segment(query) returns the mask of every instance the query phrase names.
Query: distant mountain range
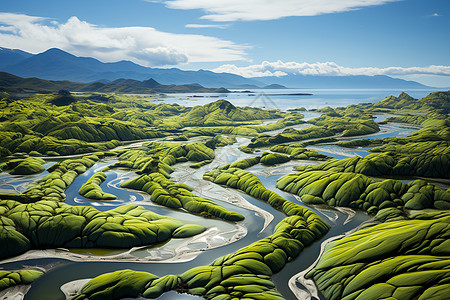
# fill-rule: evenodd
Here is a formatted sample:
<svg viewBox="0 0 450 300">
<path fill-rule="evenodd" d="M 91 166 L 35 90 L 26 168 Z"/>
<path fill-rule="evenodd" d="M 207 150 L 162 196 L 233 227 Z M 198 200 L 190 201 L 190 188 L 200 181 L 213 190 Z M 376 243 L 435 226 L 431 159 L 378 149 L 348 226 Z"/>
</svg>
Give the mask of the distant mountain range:
<svg viewBox="0 0 450 300">
<path fill-rule="evenodd" d="M 212 88 L 206 88 L 198 84 L 182 85 L 163 85 L 152 79 L 141 81 L 130 79 L 120 79 L 107 83 L 100 82 L 88 83 L 79 83 L 68 81 L 52 81 L 36 78 L 23 78 L 4 72 L 0 72 L 0 91 L 12 93 L 41 93 L 56 92 L 61 90 L 65 90 L 73 92 L 87 92 L 116 93 L 139 94 L 162 93 L 201 93 L 205 92 L 212 93 L 228 93 L 229 91 L 223 88 L 216 89 Z"/>
<path fill-rule="evenodd" d="M 106 83 L 123 78 L 143 81 L 151 78 L 163 85 L 173 85 L 199 84 L 205 87 L 214 88 L 222 87 L 227 88 L 241 88 L 245 89 L 258 88 L 268 88 L 280 85 L 291 88 L 398 88 L 409 89 L 429 87 L 413 81 L 392 78 L 388 76 L 316 76 L 290 75 L 279 77 L 246 78 L 238 75 L 227 73 L 217 73 L 205 70 L 191 71 L 186 71 L 175 68 L 168 69 L 144 67 L 129 61 L 123 61 L 112 63 L 105 63 L 93 58 L 75 56 L 59 49 L 54 48 L 36 55 L 19 50 L 0 48 L 0 71 L 6 72 L 23 77 L 36 77 L 48 80 L 67 81 L 88 83 L 99 82 Z"/>
</svg>

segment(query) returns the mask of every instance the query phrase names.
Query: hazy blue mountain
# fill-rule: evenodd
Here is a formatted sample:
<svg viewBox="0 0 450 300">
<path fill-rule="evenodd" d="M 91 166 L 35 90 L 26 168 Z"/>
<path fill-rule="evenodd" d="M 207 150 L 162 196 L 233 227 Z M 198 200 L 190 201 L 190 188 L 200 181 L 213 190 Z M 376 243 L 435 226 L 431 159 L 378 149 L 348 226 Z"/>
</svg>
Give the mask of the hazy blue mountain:
<svg viewBox="0 0 450 300">
<path fill-rule="evenodd" d="M 287 87 L 283 85 L 279 84 L 270 84 L 266 86 L 265 85 L 264 89 L 287 89 Z"/>
<path fill-rule="evenodd" d="M 105 63 L 93 58 L 75 56 L 62 50 L 53 48 L 39 54 L 35 55 L 19 50 L 13 50 L 0 48 L 0 71 L 6 72 L 23 77 L 36 77 L 48 80 L 66 80 L 76 82 L 90 83 L 97 82 L 106 83 L 125 78 L 141 81 L 151 78 L 163 85 L 174 85 L 199 84 L 205 87 L 214 88 L 220 87 L 250 89 L 281 85 L 290 88 L 303 88 L 307 89 L 316 88 L 426 88 L 428 87 L 416 82 L 392 78 L 388 76 L 314 76 L 290 75 L 278 77 L 245 78 L 238 75 L 227 73 L 216 73 L 206 70 L 186 71 L 175 68 L 168 69 L 144 67 L 129 61 L 123 61 L 112 63 Z"/>
<path fill-rule="evenodd" d="M 33 56 L 33 54 L 16 49 L 12 49 L 2 48 L 0 46 L 0 67 L 11 65 L 18 63 L 23 60 Z"/>
<path fill-rule="evenodd" d="M 141 66 L 129 61 L 123 61 L 112 63 L 103 63 L 93 58 L 77 57 L 62 50 L 53 48 L 39 54 L 31 56 L 22 60 L 15 64 L 7 66 L 0 66 L 0 70 L 6 72 L 23 77 L 36 77 L 49 80 L 65 80 L 88 83 L 98 81 L 113 81 L 122 78 L 141 80 L 145 80 L 149 78 L 153 78 L 162 84 L 172 84 L 179 85 L 196 83 L 206 87 L 231 87 L 238 88 L 244 84 L 248 84 L 260 86 L 264 85 L 263 83 L 252 79 L 248 79 L 234 74 L 223 73 L 221 74 L 203 70 L 195 71 L 185 71 L 175 68 L 169 69 L 153 68 L 149 68 Z"/>
<path fill-rule="evenodd" d="M 288 76 L 276 77 L 267 77 L 253 78 L 268 84 L 278 84 L 283 85 L 289 88 L 303 88 L 307 89 L 322 88 L 332 88 L 336 89 L 343 88 L 351 88 L 355 89 L 362 88 L 410 88 L 430 88 L 415 81 L 408 81 L 383 75 L 371 76 L 365 76 L 361 75 L 357 76 L 323 76 L 301 75 L 286 75 Z"/>
</svg>

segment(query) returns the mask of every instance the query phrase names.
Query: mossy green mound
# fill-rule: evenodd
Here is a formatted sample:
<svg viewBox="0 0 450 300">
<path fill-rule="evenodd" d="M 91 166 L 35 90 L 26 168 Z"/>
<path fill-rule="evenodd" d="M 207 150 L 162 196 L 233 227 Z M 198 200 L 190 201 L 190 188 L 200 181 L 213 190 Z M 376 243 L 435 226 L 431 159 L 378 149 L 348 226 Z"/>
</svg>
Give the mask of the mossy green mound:
<svg viewBox="0 0 450 300">
<path fill-rule="evenodd" d="M 292 144 L 290 145 L 276 145 L 271 147 L 270 150 L 274 152 L 289 154 L 292 159 L 305 160 L 326 160 L 332 158 L 325 155 L 312 150 L 308 149 L 305 148 L 304 144 Z"/>
<path fill-rule="evenodd" d="M 7 271 L 0 270 L 0 291 L 1 291 L 7 288 L 19 285 L 26 285 L 30 284 L 44 274 L 42 271 L 34 270 Z"/>
<path fill-rule="evenodd" d="M 420 155 L 412 154 L 393 154 L 389 152 L 372 154 L 364 157 L 354 157 L 343 159 L 333 159 L 319 165 L 311 166 L 302 166 L 295 168 L 299 171 L 307 171 L 320 170 L 338 172 L 348 172 L 359 173 L 370 176 L 405 175 L 444 178 L 450 178 L 450 154 L 424 154 Z"/>
<path fill-rule="evenodd" d="M 192 161 L 193 162 L 209 162 L 216 157 L 213 150 L 202 143 L 197 142 L 189 144 L 182 145 L 171 143 L 152 143 L 138 149 L 125 151 L 119 155 L 119 162 L 107 168 L 124 167 L 135 170 L 140 174 L 147 174 L 157 172 L 164 174 L 167 177 L 173 171 L 170 166 L 180 162 Z"/>
<path fill-rule="evenodd" d="M 239 147 L 238 148 L 238 149 L 245 153 L 251 154 L 255 152 L 255 149 L 247 147 L 248 146 L 241 146 Z"/>
<path fill-rule="evenodd" d="M 142 175 L 136 178 L 122 184 L 122 187 L 135 189 L 144 191 L 151 195 L 151 201 L 170 208 L 179 209 L 184 209 L 192 213 L 199 214 L 208 217 L 215 217 L 230 221 L 240 221 L 244 219 L 242 215 L 236 212 L 232 212 L 217 204 L 214 201 L 202 198 L 192 193 L 190 188 L 184 184 L 175 184 L 159 173 L 154 173 L 147 175 Z"/>
<path fill-rule="evenodd" d="M 97 172 L 85 183 L 82 186 L 79 190 L 79 194 L 87 198 L 95 200 L 112 200 L 116 199 L 116 196 L 112 194 L 106 193 L 104 193 L 100 186 L 106 179 L 106 174 L 103 172 Z"/>
<path fill-rule="evenodd" d="M 175 238 L 184 238 L 193 236 L 201 233 L 205 231 L 207 229 L 206 228 L 200 225 L 192 224 L 186 224 L 188 225 L 184 225 L 178 228 L 174 231 L 173 236 Z"/>
<path fill-rule="evenodd" d="M 0 195 L 0 199 L 14 199 L 25 203 L 34 202 L 41 200 L 61 201 L 65 201 L 65 191 L 73 182 L 77 176 L 85 172 L 88 168 L 92 167 L 99 159 L 95 154 L 81 158 L 64 160 L 54 165 L 48 169 L 49 174 L 37 182 L 30 184 L 28 189 L 22 194 L 17 197 L 12 198 L 11 194 L 4 197 Z"/>
<path fill-rule="evenodd" d="M 399 110 L 408 111 L 415 111 L 426 112 L 431 111 L 442 110 L 446 114 L 450 112 L 450 92 L 436 92 L 432 93 L 421 99 L 417 100 L 407 94 L 403 92 L 398 97 L 392 96 L 387 97 L 381 101 L 373 104 L 373 108 L 379 108 Z"/>
<path fill-rule="evenodd" d="M 62 140 L 51 136 L 39 137 L 26 137 L 18 139 L 21 142 L 14 147 L 14 152 L 28 152 L 26 153 L 38 152 L 48 156 L 66 155 L 88 153 L 99 151 L 104 151 L 121 145 L 121 142 L 114 140 L 102 142 L 87 142 L 74 139 L 66 139 Z"/>
<path fill-rule="evenodd" d="M 256 136 L 260 133 L 268 131 L 277 130 L 290 126 L 306 123 L 303 119 L 303 115 L 294 113 L 285 115 L 283 119 L 277 121 L 266 125 L 235 124 L 230 124 L 230 126 L 198 127 L 193 127 L 189 128 L 189 131 L 183 133 L 189 137 L 200 136 L 214 136 L 218 134 L 237 135 L 252 137 Z M 272 114 L 273 119 L 280 116 L 278 111 Z"/>
<path fill-rule="evenodd" d="M 254 158 L 249 158 L 237 161 L 234 162 L 228 165 L 222 167 L 219 169 L 237 168 L 242 169 L 246 169 L 255 165 L 259 163 L 261 158 L 262 157 L 252 157 Z"/>
<path fill-rule="evenodd" d="M 226 145 L 231 145 L 237 142 L 236 138 L 234 137 L 228 136 L 218 135 L 216 136 L 210 140 L 208 140 L 205 144 L 208 148 L 215 149 L 221 147 L 228 146 Z"/>
<path fill-rule="evenodd" d="M 136 298 L 140 296 L 153 299 L 157 298 L 165 292 L 178 288 L 180 281 L 179 277 L 174 275 L 169 275 L 159 278 L 151 273 L 135 271 L 127 269 L 101 275 L 89 281 L 82 289 L 79 294 L 74 297 L 73 300 L 96 299 L 121 299 L 125 297 Z"/>
<path fill-rule="evenodd" d="M 123 270 L 101 275 L 88 282 L 82 289 L 79 295 L 75 295 L 74 300 L 94 299 L 120 299 L 128 297 L 137 298 L 141 293 L 144 287 L 159 277 L 149 273 L 130 270 Z"/>
<path fill-rule="evenodd" d="M 446 191 L 424 181 L 418 180 L 405 184 L 396 180 L 390 179 L 379 182 L 361 174 L 341 172 L 323 171 L 308 171 L 287 175 L 279 179 L 276 186 L 282 190 L 299 195 L 303 202 L 310 204 L 327 204 L 331 206 L 338 206 L 362 209 L 374 214 L 382 209 L 392 207 L 404 207 L 410 209 L 424 209 L 428 208 L 443 209 L 450 209 L 450 191 Z"/>
<path fill-rule="evenodd" d="M 282 154 L 277 153 L 273 153 L 265 152 L 261 157 L 260 162 L 261 164 L 269 166 L 273 165 L 278 164 L 284 163 L 290 161 L 291 159 L 290 157 Z"/>
<path fill-rule="evenodd" d="M 450 228 L 450 213 L 438 212 L 415 215 L 410 220 L 399 220 L 364 228 L 342 239 L 330 242 L 327 246 L 317 265 L 306 276 L 313 278 L 327 299 L 420 299 L 444 299 L 448 297 L 450 274 L 448 270 L 450 263 L 450 250 L 448 237 Z"/>
<path fill-rule="evenodd" d="M 281 133 L 274 136 L 266 135 L 262 135 L 252 140 L 248 147 L 253 148 L 263 147 L 277 145 L 284 143 L 300 141 L 309 139 L 324 138 L 339 134 L 343 136 L 352 136 L 370 134 L 380 131 L 378 126 L 369 115 L 366 115 L 359 112 L 353 114 L 349 112 L 342 116 L 338 114 L 336 116 L 327 114 L 309 121 L 309 122 L 317 126 L 308 127 L 300 130 L 296 130 L 291 128 L 286 129 Z"/>
<path fill-rule="evenodd" d="M 45 163 L 45 161 L 39 158 L 31 157 L 23 159 L 12 159 L 5 163 L 0 164 L 0 171 L 7 172 L 13 175 L 26 175 L 42 173 L 46 169 L 41 165 Z"/>
<path fill-rule="evenodd" d="M 281 133 L 274 136 L 266 135 L 262 135 L 256 138 L 252 139 L 252 142 L 247 146 L 250 148 L 255 148 L 276 145 L 284 143 L 300 141 L 310 139 L 328 137 L 332 136 L 336 133 L 332 130 L 321 126 L 313 126 L 298 130 L 290 128 L 286 129 Z"/>
<path fill-rule="evenodd" d="M 429 154 L 435 144 L 440 148 L 435 152 L 445 150 L 448 154 L 448 142 L 450 139 L 450 118 L 446 115 L 441 115 L 429 114 L 426 116 L 421 116 L 422 121 L 419 123 L 425 127 L 406 137 L 390 137 L 379 139 L 366 139 L 341 142 L 337 144 L 344 147 L 375 146 L 381 146 L 381 147 L 368 150 L 375 152 L 389 152 L 394 154 L 405 153 L 412 153 L 408 150 L 413 150 L 413 154 Z"/>
<path fill-rule="evenodd" d="M 192 126 L 212 126 L 240 124 L 245 124 L 246 121 L 265 119 L 271 119 L 282 115 L 273 111 L 272 112 L 258 108 L 246 107 L 237 107 L 225 100 L 220 100 L 201 106 L 195 106 L 187 112 L 182 114 L 179 116 L 166 119 L 162 121 L 165 125 L 174 126 L 174 123 L 179 126 L 183 127 Z"/>
<path fill-rule="evenodd" d="M 210 299 L 275 299 L 279 300 L 284 299 L 276 289 L 270 277 L 281 270 L 288 262 L 296 258 L 304 248 L 325 234 L 329 227 L 321 218 L 311 211 L 287 200 L 272 192 L 265 189 L 258 180 L 252 182 L 253 187 L 264 191 L 264 195 L 260 195 L 260 199 L 264 199 L 270 204 L 278 206 L 288 217 L 284 219 L 276 226 L 272 235 L 243 248 L 236 252 L 216 259 L 210 266 L 202 266 L 191 269 L 179 276 L 169 275 L 148 283 L 140 292 L 134 289 L 137 293 L 149 298 L 156 298 L 166 291 L 171 290 L 188 293 Z M 99 291 L 107 291 L 112 281 L 116 287 L 118 282 L 108 277 L 99 277 L 90 281 L 83 289 L 79 297 L 87 295 L 85 291 L 87 287 L 96 283 L 108 282 Z M 243 182 L 253 179 L 254 175 L 237 168 L 226 169 L 222 168 L 220 172 L 238 172 Z M 120 286 L 126 286 L 133 283 L 120 279 Z M 135 276 L 145 276 L 137 271 Z M 209 177 L 214 178 L 214 174 Z M 248 193 L 252 193 L 252 188 Z"/>
<path fill-rule="evenodd" d="M 183 223 L 173 218 L 161 216 L 136 205 L 125 205 L 109 211 L 101 212 L 92 207 L 84 206 L 71 206 L 60 202 L 48 201 L 40 201 L 29 204 L 24 204 L 11 200 L 0 200 L 0 214 L 2 225 L 0 231 L 0 237 L 2 245 L 8 245 L 1 248 L 0 257 L 7 257 L 25 252 L 32 247 L 37 249 L 62 247 L 75 248 L 129 248 L 137 246 L 150 245 L 165 241 L 171 238 L 176 230 L 180 228 L 176 237 L 190 236 L 200 233 L 200 227 L 193 225 L 183 227 Z"/>
<path fill-rule="evenodd" d="M 16 225 L 13 220 L 5 216 L 4 215 L 5 208 L 1 207 L 2 213 L 0 217 L 0 239 L 2 242 L 2 246 L 0 249 L 0 258 L 8 257 L 16 255 L 27 251 L 31 248 L 31 244 L 28 238 L 22 234 Z"/>
<path fill-rule="evenodd" d="M 380 130 L 378 126 L 369 115 L 365 115 L 360 113 L 353 114 L 349 113 L 342 116 L 336 113 L 334 114 L 325 114 L 320 117 L 310 120 L 309 122 L 318 126 L 322 126 L 336 133 L 342 133 L 342 136 L 352 136 L 365 135 L 375 133 Z"/>
<path fill-rule="evenodd" d="M 211 163 L 214 160 L 206 160 L 190 165 L 191 168 L 197 169 L 202 167 L 206 165 Z"/>
</svg>

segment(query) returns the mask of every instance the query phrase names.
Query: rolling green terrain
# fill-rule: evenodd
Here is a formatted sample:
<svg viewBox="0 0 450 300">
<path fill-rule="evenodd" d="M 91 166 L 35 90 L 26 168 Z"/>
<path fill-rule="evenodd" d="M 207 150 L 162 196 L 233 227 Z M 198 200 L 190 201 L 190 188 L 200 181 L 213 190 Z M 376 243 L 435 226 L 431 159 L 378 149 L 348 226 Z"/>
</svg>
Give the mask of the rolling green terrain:
<svg viewBox="0 0 450 300">
<path fill-rule="evenodd" d="M 118 79 L 109 83 L 95 82 L 91 84 L 66 81 L 50 81 L 37 78 L 23 78 L 4 72 L 0 72 L 0 91 L 12 93 L 43 93 L 56 92 L 60 90 L 69 90 L 75 92 L 89 92 L 112 93 L 142 94 L 161 93 L 181 93 L 196 92 L 225 93 L 230 92 L 224 88 L 215 89 L 211 88 L 206 88 L 198 84 L 182 85 L 163 85 L 150 78 L 150 79 L 142 81 L 127 79 Z"/>
<path fill-rule="evenodd" d="M 438 92 L 417 100 L 404 93 L 397 97 L 391 96 L 379 102 L 320 109 L 321 116 L 308 121 L 312 126 L 296 130 L 297 125 L 306 124 L 298 110 L 287 112 L 235 106 L 224 99 L 192 108 L 162 103 L 155 104 L 148 98 L 110 94 L 75 95 L 62 91 L 52 94 L 35 94 L 20 100 L 3 93 L 0 102 L 0 169 L 2 178 L 30 179 L 25 189 L 16 192 L 0 190 L 0 247 L 0 259 L 12 259 L 31 250 L 57 249 L 123 249 L 127 251 L 135 247 L 158 248 L 175 240 L 188 241 L 214 230 L 209 220 L 229 226 L 245 227 L 246 215 L 234 210 L 233 201 L 214 201 L 207 192 L 212 186 L 255 199 L 282 216 L 268 233 L 223 256 L 217 257 L 179 273 L 157 276 L 147 272 L 125 269 L 96 276 L 81 287 L 74 299 L 156 298 L 168 291 L 192 294 L 208 299 L 284 299 L 273 280 L 273 275 L 281 272 L 288 263 L 294 266 L 306 248 L 322 241 L 333 225 L 318 214 L 322 211 L 336 206 L 362 211 L 373 217 L 369 223 L 326 244 L 323 254 L 305 277 L 313 280 L 325 299 L 444 299 L 449 291 L 449 266 L 450 190 L 433 182 L 450 179 L 450 92 Z M 381 131 L 373 116 L 380 113 L 396 115 L 383 122 L 410 123 L 421 128 L 407 137 L 363 138 Z M 45 271 L 28 269 L 0 271 L 0 291 L 19 285 L 28 285 L 38 278 L 45 278 Z M 341 159 L 333 158 L 310 148 L 316 146 L 331 145 L 344 148 L 367 147 L 372 154 Z M 141 191 L 160 213 L 155 213 L 149 205 L 137 206 L 113 191 Z M 285 196 L 256 175 L 258 170 L 275 170 L 281 166 L 285 170 L 277 181 L 277 188 L 285 192 Z M 76 203 L 66 195 L 73 187 L 84 202 Z M 239 148 L 242 159 L 219 157 Z M 113 202 L 123 204 L 109 209 L 94 206 Z M 185 221 L 184 215 L 200 220 L 200 225 Z M 114 175 L 118 183 L 115 190 L 109 186 Z"/>
</svg>

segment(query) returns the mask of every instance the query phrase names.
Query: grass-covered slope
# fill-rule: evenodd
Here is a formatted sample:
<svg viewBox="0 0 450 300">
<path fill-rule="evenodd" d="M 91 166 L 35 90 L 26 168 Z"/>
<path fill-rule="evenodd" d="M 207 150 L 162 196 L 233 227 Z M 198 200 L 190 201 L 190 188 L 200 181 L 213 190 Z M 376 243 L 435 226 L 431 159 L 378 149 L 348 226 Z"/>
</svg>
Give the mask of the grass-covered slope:
<svg viewBox="0 0 450 300">
<path fill-rule="evenodd" d="M 30 157 L 22 159 L 12 159 L 4 163 L 0 163 L 0 172 L 8 172 L 13 175 L 27 175 L 41 173 L 46 169 L 41 165 L 45 163 L 45 161 L 41 159 L 33 157 Z"/>
<path fill-rule="evenodd" d="M 239 108 L 225 100 L 220 100 L 201 106 L 196 106 L 189 111 L 177 117 L 171 118 L 164 120 L 164 123 L 170 124 L 171 123 L 175 123 L 184 127 L 189 126 L 215 126 L 232 125 L 238 122 L 237 124 L 245 124 L 245 122 L 254 120 L 269 119 L 280 117 L 281 114 L 257 108 L 253 108 L 247 107 Z"/>
<path fill-rule="evenodd" d="M 97 172 L 85 183 L 82 186 L 79 190 L 79 194 L 87 198 L 95 200 L 112 200 L 116 199 L 116 196 L 108 193 L 103 192 L 103 191 L 100 186 L 106 179 L 106 174 L 103 172 Z"/>
<path fill-rule="evenodd" d="M 427 112 L 439 110 L 442 110 L 445 114 L 450 112 L 450 92 L 434 92 L 425 97 L 421 99 L 417 100 L 405 93 L 401 93 L 398 97 L 390 96 L 380 101 L 373 104 L 373 108 L 393 109 L 407 111 L 416 111 Z"/>
<path fill-rule="evenodd" d="M 63 202 L 66 197 L 64 192 L 73 182 L 77 176 L 85 172 L 89 168 L 93 166 L 95 162 L 99 160 L 99 157 L 95 155 L 91 155 L 80 158 L 72 159 L 68 159 L 55 164 L 47 170 L 51 173 L 36 182 L 30 184 L 25 192 L 21 194 L 0 194 L 0 199 L 9 199 L 25 203 L 30 203 L 42 200 L 46 200 L 58 202 Z"/>
<path fill-rule="evenodd" d="M 369 176 L 407 175 L 412 176 L 418 176 L 444 178 L 450 178 L 450 158 L 449 154 L 438 154 L 434 155 L 430 154 L 425 155 L 409 154 L 394 154 L 387 152 L 385 153 L 373 154 L 363 157 L 353 157 L 340 160 L 334 159 L 328 161 L 322 164 L 314 166 L 301 166 L 296 169 L 299 171 L 309 171 L 318 170 L 338 172 L 349 172 L 360 173 Z"/>
<path fill-rule="evenodd" d="M 346 136 L 351 136 L 364 135 L 378 132 L 380 130 L 378 126 L 369 115 L 364 114 L 360 111 L 355 111 L 350 109 L 340 114 L 333 110 L 317 118 L 308 121 L 316 126 L 314 126 L 305 128 L 300 130 L 296 130 L 291 128 L 286 129 L 281 133 L 274 136 L 266 135 L 262 135 L 252 140 L 248 147 L 252 148 L 265 147 L 284 143 L 301 141 L 309 139 L 313 139 L 330 137 L 335 135 Z"/>
<path fill-rule="evenodd" d="M 270 151 L 288 154 L 292 159 L 305 160 L 326 160 L 332 158 L 325 155 L 309 149 L 306 149 L 304 144 L 300 143 L 301 144 L 279 145 L 271 146 Z"/>
<path fill-rule="evenodd" d="M 33 270 L 8 271 L 0 270 L 0 291 L 12 287 L 20 285 L 29 285 L 45 273 L 41 272 L 43 271 Z"/>
<path fill-rule="evenodd" d="M 307 276 L 313 278 L 327 299 L 390 299 L 394 300 L 413 299 L 448 299 L 450 274 L 449 270 L 450 262 L 450 248 L 449 244 L 450 216 L 448 212 L 435 212 L 417 213 L 405 219 L 385 223 L 364 228 L 344 238 L 328 243 L 318 263 Z"/>
<path fill-rule="evenodd" d="M 308 171 L 287 175 L 279 179 L 277 183 L 277 187 L 288 192 L 295 194 L 301 197 L 302 201 L 309 204 L 327 204 L 331 206 L 339 206 L 365 210 L 372 214 L 376 213 L 381 209 L 392 207 L 404 207 L 410 209 L 425 209 L 429 208 L 442 209 L 450 209 L 450 191 L 446 191 L 436 187 L 421 180 L 417 180 L 406 184 L 400 181 L 391 179 L 377 182 L 373 179 L 363 175 L 350 172 L 316 171 Z"/>
<path fill-rule="evenodd" d="M 176 230 L 183 226 L 183 223 L 173 218 L 161 216 L 136 205 L 125 205 L 106 212 L 101 212 L 92 207 L 84 206 L 72 206 L 59 202 L 42 200 L 34 203 L 24 204 L 11 200 L 0 200 L 0 216 L 1 220 L 0 237 L 2 244 L 7 246 L 1 248 L 0 253 L 1 258 L 17 255 L 25 252 L 30 249 L 39 249 L 65 247 L 74 248 L 127 248 L 158 243 L 170 239 Z"/>
<path fill-rule="evenodd" d="M 213 201 L 198 196 L 192 193 L 192 190 L 186 184 L 175 184 L 159 173 L 153 173 L 148 175 L 144 174 L 134 179 L 123 183 L 121 186 L 125 188 L 129 188 L 144 191 L 151 195 L 151 201 L 161 205 L 175 209 L 183 209 L 192 213 L 199 214 L 206 217 L 215 217 L 230 221 L 240 221 L 244 219 L 242 215 L 238 213 L 230 211 L 217 204 Z"/>
<path fill-rule="evenodd" d="M 99 297 L 115 299 L 122 297 L 136 297 L 157 298 L 163 293 L 170 290 L 201 296 L 207 299 L 283 299 L 276 289 L 271 279 L 272 275 L 278 272 L 288 263 L 297 257 L 305 247 L 324 235 L 328 230 L 328 226 L 321 218 L 311 211 L 287 200 L 265 188 L 254 175 L 243 170 L 227 165 L 205 174 L 205 178 L 214 182 L 243 190 L 253 196 L 267 202 L 287 215 L 276 227 L 272 235 L 243 248 L 234 253 L 216 259 L 211 265 L 196 267 L 187 271 L 179 276 L 169 275 L 159 278 L 149 273 L 125 270 L 99 276 L 88 282 L 74 299 L 95 299 Z M 249 160 L 238 164 L 245 167 L 257 163 L 258 159 Z"/>
</svg>

